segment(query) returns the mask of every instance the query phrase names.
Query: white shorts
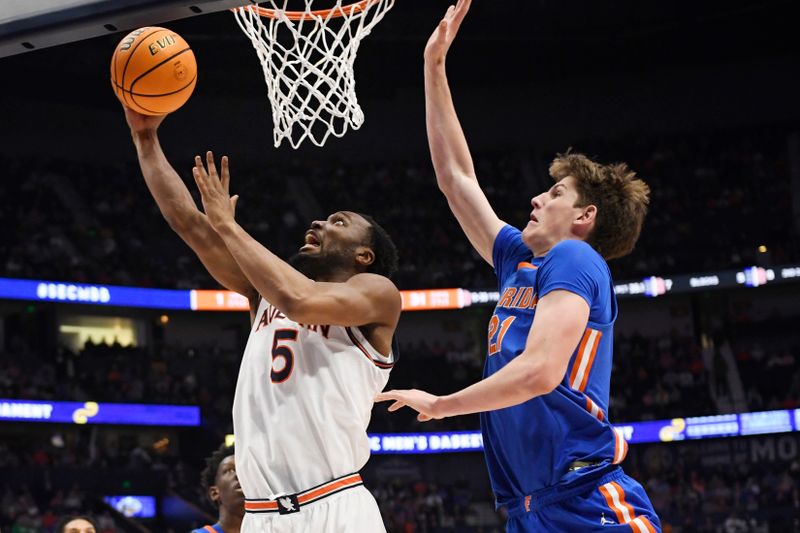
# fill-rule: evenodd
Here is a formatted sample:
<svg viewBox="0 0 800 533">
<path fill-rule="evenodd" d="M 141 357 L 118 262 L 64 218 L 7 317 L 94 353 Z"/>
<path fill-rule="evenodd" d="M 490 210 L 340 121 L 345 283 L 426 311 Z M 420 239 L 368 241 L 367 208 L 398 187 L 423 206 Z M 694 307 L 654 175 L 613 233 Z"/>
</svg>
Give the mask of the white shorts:
<svg viewBox="0 0 800 533">
<path fill-rule="evenodd" d="M 241 533 L 385 533 L 385 529 L 376 500 L 364 486 L 357 486 L 301 507 L 299 512 L 283 515 L 276 513 L 256 513 L 246 512 L 241 529 Z"/>
</svg>

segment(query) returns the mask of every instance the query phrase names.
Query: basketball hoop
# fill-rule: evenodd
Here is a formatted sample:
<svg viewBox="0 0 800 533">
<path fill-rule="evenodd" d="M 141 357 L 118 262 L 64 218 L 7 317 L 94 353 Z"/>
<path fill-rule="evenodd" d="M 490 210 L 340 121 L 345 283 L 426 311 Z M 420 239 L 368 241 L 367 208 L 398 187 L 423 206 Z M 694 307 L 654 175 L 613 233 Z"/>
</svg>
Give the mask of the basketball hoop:
<svg viewBox="0 0 800 533">
<path fill-rule="evenodd" d="M 330 135 L 341 138 L 349 128 L 359 129 L 364 120 L 364 114 L 358 103 L 355 91 L 354 63 L 360 42 L 394 5 L 394 0 L 365 0 L 342 6 L 343 0 L 335 0 L 335 4 L 331 9 L 312 10 L 313 0 L 304 0 L 305 11 L 286 11 L 287 0 L 268 0 L 269 9 L 255 4 L 233 9 L 238 24 L 251 41 L 261 62 L 273 114 L 275 148 L 286 138 L 295 150 L 306 138 L 321 148 Z"/>
</svg>

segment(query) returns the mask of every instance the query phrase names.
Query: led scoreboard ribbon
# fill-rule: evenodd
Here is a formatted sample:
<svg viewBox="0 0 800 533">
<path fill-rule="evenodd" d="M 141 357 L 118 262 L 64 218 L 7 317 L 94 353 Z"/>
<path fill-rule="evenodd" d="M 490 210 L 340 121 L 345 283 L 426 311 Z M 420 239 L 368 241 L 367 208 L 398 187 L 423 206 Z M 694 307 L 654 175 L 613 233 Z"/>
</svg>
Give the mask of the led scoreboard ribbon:
<svg viewBox="0 0 800 533">
<path fill-rule="evenodd" d="M 634 444 L 755 435 L 781 433 L 800 431 L 800 409 L 796 409 L 698 417 L 678 418 L 668 420 L 648 421 L 617 425 L 629 443 Z M 460 432 L 428 433 L 399 433 L 385 434 L 375 433 L 368 435 L 372 454 L 427 454 L 483 451 L 482 437 L 480 431 L 462 431 Z"/>
<path fill-rule="evenodd" d="M 199 406 L 186 406 L 143 404 L 128 404 L 85 402 L 40 401 L 8 399 L 0 399 L 0 421 L 13 422 L 62 423 L 83 425 L 84 424 L 108 424 L 162 426 L 199 426 L 201 420 Z"/>
<path fill-rule="evenodd" d="M 45 401 L 0 399 L 0 422 L 18 422 L 84 424 L 108 424 L 162 426 L 199 426 L 201 422 L 200 408 L 196 406 Z M 795 409 L 649 421 L 616 425 L 629 443 L 634 444 L 782 433 L 800 431 L 800 409 Z M 484 450 L 481 431 L 457 431 L 459 432 L 369 434 L 370 449 L 376 454 L 428 454 L 479 451 Z"/>
<path fill-rule="evenodd" d="M 158 289 L 4 278 L 0 278 L 0 298 L 33 301 L 44 301 L 124 307 L 202 311 L 249 311 L 248 299 L 241 295 L 227 290 L 180 290 Z M 760 287 L 768 284 L 800 282 L 800 265 L 785 265 L 771 268 L 749 267 L 743 269 L 667 277 L 650 276 L 641 280 L 617 282 L 614 290 L 619 299 L 635 297 L 655 297 L 671 294 L 740 287 Z M 459 309 L 477 305 L 491 305 L 498 301 L 499 295 L 497 291 L 469 290 L 461 288 L 401 290 L 404 311 Z"/>
</svg>

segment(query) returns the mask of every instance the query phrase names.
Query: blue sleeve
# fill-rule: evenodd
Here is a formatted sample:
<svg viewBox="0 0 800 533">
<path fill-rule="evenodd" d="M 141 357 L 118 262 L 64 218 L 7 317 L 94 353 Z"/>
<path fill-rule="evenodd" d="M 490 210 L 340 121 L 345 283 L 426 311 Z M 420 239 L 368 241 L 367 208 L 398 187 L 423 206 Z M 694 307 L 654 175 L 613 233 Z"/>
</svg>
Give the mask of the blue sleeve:
<svg viewBox="0 0 800 533">
<path fill-rule="evenodd" d="M 601 304 L 610 284 L 610 275 L 607 265 L 600 255 L 587 243 L 577 240 L 566 240 L 559 243 L 548 252 L 537 274 L 538 295 L 540 299 L 553 290 L 562 289 L 576 294 L 582 297 L 593 311 Z"/>
<path fill-rule="evenodd" d="M 516 271 L 518 263 L 525 261 L 530 261 L 532 257 L 532 251 L 522 242 L 521 231 L 509 225 L 505 225 L 499 232 L 494 241 L 492 260 L 495 272 L 501 286 L 507 276 Z"/>
</svg>

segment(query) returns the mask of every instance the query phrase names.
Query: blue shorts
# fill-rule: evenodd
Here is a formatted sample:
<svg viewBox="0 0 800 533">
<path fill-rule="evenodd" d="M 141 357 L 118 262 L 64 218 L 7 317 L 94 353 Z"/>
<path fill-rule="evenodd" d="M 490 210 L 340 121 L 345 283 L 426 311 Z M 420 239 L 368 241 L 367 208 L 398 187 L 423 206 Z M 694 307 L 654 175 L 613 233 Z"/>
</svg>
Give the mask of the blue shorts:
<svg viewBox="0 0 800 533">
<path fill-rule="evenodd" d="M 564 487 L 559 486 L 546 488 L 523 498 L 502 502 L 508 511 L 507 533 L 557 532 L 574 533 L 594 532 L 661 533 L 661 525 L 649 499 L 641 485 L 625 474 L 621 467 L 614 467 L 610 472 Z"/>
</svg>

